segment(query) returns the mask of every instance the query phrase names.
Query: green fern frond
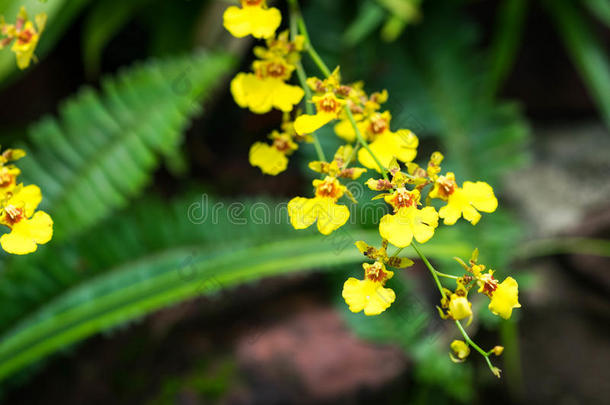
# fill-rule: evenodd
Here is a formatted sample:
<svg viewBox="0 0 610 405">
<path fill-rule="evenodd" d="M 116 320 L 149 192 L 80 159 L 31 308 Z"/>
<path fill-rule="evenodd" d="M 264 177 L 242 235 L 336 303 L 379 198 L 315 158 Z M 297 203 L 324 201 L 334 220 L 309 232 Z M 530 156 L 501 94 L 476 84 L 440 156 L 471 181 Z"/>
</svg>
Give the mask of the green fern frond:
<svg viewBox="0 0 610 405">
<path fill-rule="evenodd" d="M 101 93 L 87 87 L 60 108 L 60 118 L 46 117 L 30 128 L 30 142 L 25 147 L 28 151 L 28 157 L 20 162 L 25 182 L 38 184 L 43 191 L 44 199 L 41 208 L 48 211 L 55 221 L 55 240 L 59 240 L 79 233 L 126 204 L 129 199 L 137 195 L 149 181 L 152 170 L 158 165 L 161 156 L 171 154 L 179 144 L 191 118 L 200 111 L 200 103 L 219 79 L 233 64 L 231 57 L 226 54 L 203 52 L 196 55 L 150 62 L 126 70 L 103 82 Z"/>
</svg>

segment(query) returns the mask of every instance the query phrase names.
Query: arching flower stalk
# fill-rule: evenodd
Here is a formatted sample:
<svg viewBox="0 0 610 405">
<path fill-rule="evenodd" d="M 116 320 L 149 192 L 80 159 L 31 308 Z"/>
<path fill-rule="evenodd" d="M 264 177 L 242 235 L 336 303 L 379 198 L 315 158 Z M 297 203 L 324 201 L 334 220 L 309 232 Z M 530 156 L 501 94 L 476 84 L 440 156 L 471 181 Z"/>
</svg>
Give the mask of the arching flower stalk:
<svg viewBox="0 0 610 405">
<path fill-rule="evenodd" d="M 256 47 L 252 73 L 238 73 L 231 83 L 231 91 L 237 104 L 258 114 L 265 113 L 274 108 L 285 111 L 281 131 L 271 132 L 271 144 L 256 142 L 250 150 L 250 162 L 267 174 L 276 175 L 286 169 L 289 155 L 296 151 L 302 141 L 313 142 L 319 159 L 309 163 L 309 167 L 323 177 L 313 181 L 314 197 L 295 197 L 287 204 L 290 223 L 298 231 L 316 224 L 320 234 L 328 235 L 345 225 L 351 215 L 348 206 L 341 203 L 342 197 L 358 202 L 341 181 L 357 179 L 370 169 L 379 174 L 364 182 L 372 190 L 380 193 L 372 199 L 383 199 L 389 206 L 389 212 L 379 221 L 380 249 L 358 240 L 354 245 L 373 263 L 363 263 L 363 279 L 349 277 L 344 283 L 342 295 L 350 310 L 370 316 L 379 315 L 389 308 L 397 298 L 390 285 L 394 272 L 413 265 L 410 259 L 397 255 L 409 245 L 429 270 L 441 296 L 438 308 L 439 316 L 455 323 L 464 340 L 453 340 L 450 356 L 454 362 L 464 362 L 472 348 L 484 357 L 492 372 L 499 377 L 501 371 L 492 365 L 489 356 L 503 353 L 500 345 L 486 352 L 471 340 L 461 323 L 465 319 L 469 325 L 474 316 L 470 297 L 473 287 L 489 300 L 488 308 L 494 314 L 508 320 L 514 309 L 519 307 L 517 282 L 510 276 L 500 282 L 494 277 L 494 272 L 477 263 L 478 253 L 476 248 L 468 264 L 458 259 L 466 272 L 460 276 L 443 273 L 436 270 L 418 247 L 418 243 L 426 243 L 433 240 L 440 218 L 445 226 L 454 225 L 461 217 L 475 226 L 482 218 L 482 213 L 493 213 L 499 205 L 492 187 L 484 181 L 466 181 L 459 187 L 454 172 L 442 172 L 443 153 L 433 152 L 426 165 L 421 167 L 414 161 L 418 156 L 419 137 L 407 128 L 392 129 L 391 112 L 381 108 L 389 96 L 387 90 L 366 93 L 363 81 L 344 82 L 338 67 L 331 71 L 313 48 L 296 0 L 289 0 L 290 16 L 290 35 L 285 31 L 275 36 L 281 17 L 263 1 L 242 1 L 242 10 L 231 6 L 225 14 L 224 25 L 235 36 L 242 37 L 250 34 L 257 38 L 266 38 L 266 47 Z M 334 134 L 345 143 L 337 151 L 331 161 L 327 161 L 316 131 L 327 125 L 333 125 Z M 300 62 L 301 55 L 306 52 L 324 77 L 307 76 Z M 302 87 L 287 84 L 295 70 Z M 453 280 L 456 284 L 453 290 L 442 285 L 440 278 Z M 387 252 L 389 244 L 398 247 L 396 253 L 390 256 Z M 296 107 L 304 97 L 305 113 Z M 356 162 L 364 167 L 354 166 Z"/>
</svg>

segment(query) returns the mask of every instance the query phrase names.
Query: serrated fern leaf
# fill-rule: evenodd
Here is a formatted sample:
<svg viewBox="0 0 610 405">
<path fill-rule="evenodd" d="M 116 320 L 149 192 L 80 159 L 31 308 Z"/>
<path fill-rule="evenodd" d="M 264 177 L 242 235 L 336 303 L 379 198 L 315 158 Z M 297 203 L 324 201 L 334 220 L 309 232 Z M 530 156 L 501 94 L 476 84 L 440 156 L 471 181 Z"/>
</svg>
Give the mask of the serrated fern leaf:
<svg viewBox="0 0 610 405">
<path fill-rule="evenodd" d="M 170 154 L 177 147 L 190 120 L 200 110 L 199 104 L 218 80 L 232 65 L 232 59 L 226 54 L 203 52 L 196 55 L 150 62 L 128 69 L 103 82 L 101 92 L 86 87 L 60 107 L 59 118 L 46 117 L 31 127 L 29 141 L 26 146 L 29 156 L 20 162 L 25 182 L 39 184 L 43 190 L 44 198 L 41 208 L 48 211 L 55 221 L 55 239 L 59 240 L 79 233 L 126 204 L 129 199 L 137 195 L 149 181 L 152 170 L 158 165 L 161 156 Z"/>
</svg>

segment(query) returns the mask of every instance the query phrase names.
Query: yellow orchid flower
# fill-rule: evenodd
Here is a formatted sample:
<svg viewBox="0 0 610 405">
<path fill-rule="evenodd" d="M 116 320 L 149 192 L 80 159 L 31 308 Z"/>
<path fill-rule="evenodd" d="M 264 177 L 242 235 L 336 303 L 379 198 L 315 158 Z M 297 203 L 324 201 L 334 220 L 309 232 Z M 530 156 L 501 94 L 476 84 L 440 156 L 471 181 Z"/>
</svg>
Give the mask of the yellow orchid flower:
<svg viewBox="0 0 610 405">
<path fill-rule="evenodd" d="M 11 232 L 0 236 L 0 244 L 6 252 L 14 254 L 26 254 L 31 253 L 37 250 L 37 245 L 47 243 L 52 237 L 53 230 L 52 229 L 53 222 L 50 216 L 46 213 L 42 211 L 35 211 L 42 198 L 41 192 L 38 186 L 32 185 L 24 187 L 20 185 L 12 196 L 7 200 L 0 217 L 0 223 L 10 228 Z"/>
<path fill-rule="evenodd" d="M 256 142 L 251 146 L 249 154 L 249 161 L 252 166 L 258 166 L 264 174 L 276 175 L 286 170 L 288 163 L 288 156 L 298 149 L 298 145 L 293 140 L 293 133 L 292 126 L 289 120 L 289 116 L 285 114 L 282 126 L 286 132 L 273 131 L 269 137 L 274 141 L 271 145 L 261 142 Z"/>
<path fill-rule="evenodd" d="M 452 172 L 448 172 L 445 176 L 439 176 L 433 189 L 430 193 L 430 198 L 438 198 L 447 201 L 447 205 L 443 206 L 439 211 L 439 216 L 444 219 L 444 224 L 449 225 L 453 225 L 462 216 L 475 226 L 481 218 L 479 211 L 490 213 L 495 211 L 498 205 L 498 202 L 490 185 L 482 181 L 472 182 L 468 181 L 464 182 L 462 188 L 458 187 L 455 181 L 455 176 Z"/>
<path fill-rule="evenodd" d="M 416 208 L 419 201 L 419 193 L 417 190 L 409 191 L 403 187 L 399 187 L 396 191 L 384 197 L 385 201 L 394 206 L 394 214 L 388 214 L 381 218 L 379 226 L 379 232 L 383 239 L 386 239 L 395 246 L 400 247 L 405 247 L 411 244 L 413 237 L 420 243 L 428 241 L 433 235 L 435 229 L 438 225 L 438 214 L 433 207 L 425 207 L 421 209 Z"/>
<path fill-rule="evenodd" d="M 467 318 L 472 318 L 473 314 L 472 309 L 471 310 L 472 304 L 468 300 L 466 296 L 461 296 L 456 294 L 452 294 L 448 306 L 448 314 L 451 318 L 455 320 L 459 320 Z"/>
<path fill-rule="evenodd" d="M 321 96 L 314 96 L 312 100 L 316 106 L 316 115 L 301 115 L 296 118 L 295 123 L 295 129 L 298 134 L 306 134 L 314 132 L 331 121 L 337 119 L 343 108 L 345 101 L 337 98 L 334 93 L 328 92 Z"/>
<path fill-rule="evenodd" d="M 370 149 L 384 167 L 388 167 L 394 157 L 403 162 L 410 162 L 417 156 L 418 139 L 415 134 L 408 130 L 400 130 L 395 133 L 387 131 L 377 136 L 375 140 L 369 145 Z M 366 149 L 361 149 L 358 154 L 358 158 L 361 164 L 367 167 L 381 172 L 379 167 L 371 155 Z"/>
<path fill-rule="evenodd" d="M 276 108 L 282 111 L 287 112 L 291 111 L 294 105 L 298 104 L 304 96 L 304 92 L 301 87 L 287 84 L 281 79 L 273 77 L 260 77 L 251 73 L 238 73 L 232 81 L 230 86 L 231 92 L 237 104 L 243 108 L 249 108 L 253 113 L 261 114 L 269 112 L 272 108 Z"/>
<path fill-rule="evenodd" d="M 286 170 L 288 163 L 288 159 L 285 154 L 273 146 L 262 142 L 256 142 L 251 146 L 249 154 L 249 161 L 252 166 L 258 166 L 264 174 L 276 175 Z"/>
<path fill-rule="evenodd" d="M 453 340 L 450 346 L 453 353 L 450 353 L 450 357 L 452 361 L 456 363 L 460 363 L 464 361 L 470 353 L 470 349 L 468 345 L 464 341 L 460 340 Z"/>
<path fill-rule="evenodd" d="M 223 14 L 223 25 L 232 35 L 239 38 L 251 35 L 256 38 L 267 38 L 272 37 L 279 26 L 281 22 L 281 12 L 275 7 L 268 8 L 265 0 L 241 0 L 241 8 L 234 6 L 229 7 Z"/>
<path fill-rule="evenodd" d="M 15 53 L 18 68 L 22 70 L 27 68 L 34 57 L 34 52 L 39 41 L 40 36 L 46 26 L 47 15 L 42 13 L 35 16 L 36 27 L 28 18 L 25 7 L 21 6 L 15 25 L 0 23 L 0 32 L 7 37 L 0 41 L 0 50 L 14 40 L 11 50 Z"/>
<path fill-rule="evenodd" d="M 21 173 L 20 169 L 11 164 L 7 166 L 0 166 L 0 200 L 4 200 L 8 193 L 12 192 L 16 185 L 17 176 Z"/>
<path fill-rule="evenodd" d="M 314 180 L 313 185 L 316 189 L 314 198 L 295 197 L 289 202 L 287 207 L 292 226 L 296 229 L 303 229 L 307 228 L 317 221 L 317 227 L 320 233 L 327 235 L 340 227 L 346 223 L 350 214 L 347 206 L 336 204 L 337 200 L 347 192 L 346 187 L 340 184 L 336 178 L 328 176 L 323 180 Z"/>
<path fill-rule="evenodd" d="M 343 288 L 342 295 L 350 310 L 355 313 L 363 311 L 366 316 L 378 315 L 387 309 L 394 301 L 396 296 L 393 290 L 389 288 L 384 288 L 385 282 L 393 277 L 393 272 L 387 271 L 383 263 L 377 261 L 373 264 L 364 263 L 363 267 L 365 271 L 365 279 L 361 280 L 351 277 L 346 280 Z"/>
<path fill-rule="evenodd" d="M 352 167 L 346 168 L 353 158 L 354 151 L 352 145 L 344 145 L 338 148 L 335 154 L 332 162 L 315 161 L 309 162 L 309 168 L 314 171 L 336 177 L 348 178 L 352 180 L 358 179 L 368 169 L 357 167 Z"/>
<path fill-rule="evenodd" d="M 500 316 L 505 319 L 509 319 L 511 317 L 513 308 L 519 308 L 522 306 L 518 301 L 518 283 L 511 277 L 507 277 L 502 283 L 498 284 L 496 289 L 491 295 L 491 300 L 489 306 L 490 311 L 496 315 Z"/>
</svg>

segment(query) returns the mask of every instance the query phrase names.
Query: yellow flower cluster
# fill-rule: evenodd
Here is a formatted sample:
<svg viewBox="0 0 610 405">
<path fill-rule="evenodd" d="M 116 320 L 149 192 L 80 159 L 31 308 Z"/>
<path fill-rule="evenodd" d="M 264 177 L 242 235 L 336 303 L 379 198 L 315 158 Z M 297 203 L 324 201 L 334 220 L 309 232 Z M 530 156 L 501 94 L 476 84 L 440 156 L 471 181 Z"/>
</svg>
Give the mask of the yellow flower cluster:
<svg viewBox="0 0 610 405">
<path fill-rule="evenodd" d="M 286 32 L 275 34 L 281 20 L 278 10 L 267 7 L 263 0 L 241 0 L 242 8 L 230 7 L 225 14 L 224 25 L 236 37 L 250 35 L 266 39 L 266 47 L 256 47 L 252 73 L 239 73 L 231 83 L 231 92 L 237 104 L 256 113 L 265 113 L 274 108 L 285 112 L 281 130 L 270 133 L 271 144 L 257 142 L 250 148 L 250 163 L 266 174 L 275 175 L 287 169 L 288 159 L 302 141 L 313 142 L 319 159 L 309 163 L 309 168 L 321 175 L 313 181 L 313 197 L 296 197 L 290 200 L 287 207 L 292 227 L 305 230 L 315 223 L 320 234 L 328 235 L 347 223 L 351 211 L 340 201 L 344 196 L 358 203 L 342 181 L 359 179 L 369 168 L 379 173 L 365 182 L 369 189 L 380 193 L 372 199 L 383 199 L 389 206 L 389 212 L 380 219 L 379 232 L 382 242 L 380 249 L 359 241 L 355 245 L 372 263 L 363 263 L 364 274 L 362 280 L 350 276 L 343 286 L 342 296 L 352 312 L 363 311 L 365 315 L 380 315 L 396 300 L 396 293 L 386 285 L 394 273 L 387 268 L 400 269 L 414 264 L 410 259 L 397 257 L 403 248 L 411 246 L 422 259 L 432 274 L 442 297 L 438 310 L 442 318 L 455 320 L 467 342 L 455 340 L 451 345 L 451 358 L 457 362 L 464 361 L 472 347 L 487 358 L 491 354 L 500 354 L 499 346 L 486 353 L 469 339 L 459 320 L 473 318 L 472 305 L 467 294 L 475 284 L 490 299 L 489 308 L 491 312 L 506 319 L 510 318 L 513 308 L 519 308 L 517 282 L 509 276 L 500 284 L 493 276 L 493 270 L 487 271 L 472 258 L 464 276 L 459 277 L 437 272 L 417 247 L 416 243 L 425 243 L 432 239 L 441 219 L 444 225 L 454 225 L 460 217 L 474 225 L 481 221 L 482 214 L 496 211 L 498 203 L 491 185 L 481 181 L 466 181 L 459 187 L 454 172 L 443 172 L 442 164 L 444 157 L 439 151 L 432 153 L 426 165 L 420 166 L 414 162 L 419 144 L 418 137 L 407 128 L 391 129 L 391 112 L 381 107 L 389 99 L 387 90 L 367 94 L 363 82 L 343 83 L 339 67 L 331 72 L 312 47 L 296 0 L 290 0 L 291 18 L 291 36 Z M 335 136 L 345 142 L 336 152 L 332 160 L 328 162 L 315 132 L 332 122 Z M 323 78 L 307 77 L 300 62 L 300 55 L 306 50 L 323 74 Z M 438 277 L 454 278 L 458 283 L 455 292 L 443 287 Z M 298 74 L 302 87 L 287 84 L 295 70 Z M 306 114 L 294 109 L 306 94 Z M 387 251 L 390 244 L 398 249 L 390 256 Z M 499 371 L 487 360 L 493 373 L 499 376 Z"/>
<path fill-rule="evenodd" d="M 252 65 L 253 73 L 238 73 L 231 83 L 231 92 L 237 104 L 243 108 L 249 108 L 253 113 L 264 114 L 275 108 L 285 112 L 291 112 L 293 107 L 301 101 L 304 95 L 304 90 L 300 87 L 285 83 L 290 79 L 295 68 L 295 64 L 299 59 L 303 43 L 303 38 L 299 37 L 294 41 L 289 40 L 287 30 L 277 36 L 266 40 L 266 47 L 255 47 L 254 52 L 258 59 Z"/>
<path fill-rule="evenodd" d="M 17 183 L 17 178 L 20 173 L 19 168 L 9 162 L 15 161 L 25 156 L 25 151 L 18 149 L 7 149 L 0 156 L 0 223 L 11 231 L 0 236 L 0 244 L 6 252 L 21 255 L 31 253 L 37 250 L 37 245 L 47 243 L 52 238 L 53 228 L 53 222 L 50 216 L 44 211 L 35 211 L 42 199 L 41 189 L 35 185 L 26 186 Z"/>
<path fill-rule="evenodd" d="M 15 24 L 9 24 L 5 23 L 4 17 L 0 15 L 0 35 L 4 38 L 0 38 L 0 50 L 13 42 L 11 49 L 16 55 L 17 66 L 22 70 L 27 68 L 33 58 L 35 59 L 34 51 L 38 43 L 41 34 L 45 26 L 47 18 L 46 14 L 42 13 L 35 16 L 35 27 L 33 22 L 29 20 L 25 8 L 22 6 L 17 16 Z"/>
<path fill-rule="evenodd" d="M 313 198 L 294 197 L 288 204 L 288 213 L 292 224 L 295 229 L 305 229 L 317 221 L 318 230 L 326 236 L 346 223 L 350 214 L 347 206 L 337 204 L 338 200 L 345 195 L 354 200 L 348 189 L 339 182 L 338 178 L 357 179 L 366 169 L 360 168 L 346 168 L 353 154 L 351 146 L 347 145 L 338 149 L 331 163 L 316 161 L 310 163 L 309 168 L 326 176 L 321 180 L 317 179 L 313 181 L 315 193 Z"/>
</svg>

